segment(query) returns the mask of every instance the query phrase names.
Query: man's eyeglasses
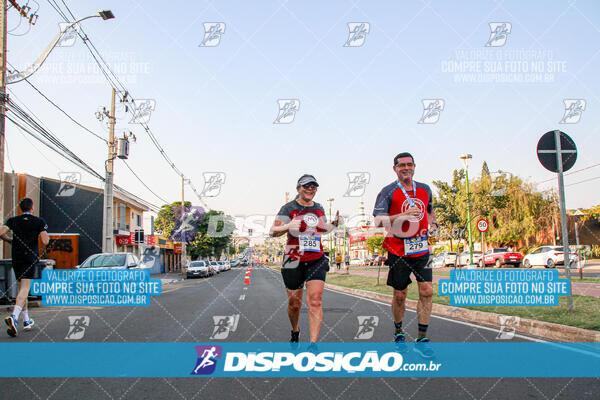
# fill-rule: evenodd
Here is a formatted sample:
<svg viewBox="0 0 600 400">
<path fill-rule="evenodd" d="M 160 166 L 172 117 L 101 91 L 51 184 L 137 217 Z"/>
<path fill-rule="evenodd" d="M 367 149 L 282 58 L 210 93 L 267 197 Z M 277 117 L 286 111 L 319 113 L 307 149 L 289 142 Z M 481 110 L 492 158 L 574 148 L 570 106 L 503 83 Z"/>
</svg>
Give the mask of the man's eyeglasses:
<svg viewBox="0 0 600 400">
<path fill-rule="evenodd" d="M 410 162 L 408 163 L 400 163 L 396 164 L 396 167 L 403 168 L 413 168 L 415 167 L 415 163 Z"/>
<path fill-rule="evenodd" d="M 306 190 L 316 190 L 317 186 L 318 185 L 312 184 L 305 184 L 307 185 L 302 185 L 302 187 Z"/>
</svg>

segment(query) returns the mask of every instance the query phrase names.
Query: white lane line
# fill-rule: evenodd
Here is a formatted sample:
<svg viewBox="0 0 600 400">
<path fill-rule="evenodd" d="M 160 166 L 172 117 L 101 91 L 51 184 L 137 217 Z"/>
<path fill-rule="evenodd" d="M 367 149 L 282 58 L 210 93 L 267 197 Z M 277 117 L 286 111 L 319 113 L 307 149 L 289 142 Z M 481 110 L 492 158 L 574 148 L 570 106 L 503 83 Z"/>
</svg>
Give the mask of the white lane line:
<svg viewBox="0 0 600 400">
<path fill-rule="evenodd" d="M 451 319 L 450 318 L 434 315 L 432 313 L 431 318 L 435 318 L 443 320 L 476 328 L 490 331 L 498 333 L 498 329 L 491 328 L 486 326 L 474 324 L 469 322 Z M 336 291 L 332 289 L 325 288 L 325 289 L 338 294 L 341 294 L 362 299 L 375 303 L 392 307 L 391 304 L 382 302 L 364 297 L 346 293 Z M 550 343 L 550 342 L 543 340 L 522 335 L 515 333 L 513 336 L 537 342 Z M 406 311 L 416 313 L 416 310 L 406 308 Z"/>
<path fill-rule="evenodd" d="M 245 299 L 245 294 L 244 294 L 240 295 L 239 301 L 240 300 L 241 301 Z"/>
<path fill-rule="evenodd" d="M 474 324 L 469 322 L 457 320 L 435 315 L 431 314 L 431 318 L 435 318 L 447 321 L 472 327 L 486 330 L 497 333 L 498 329 L 491 328 L 486 326 Z M 358 298 L 375 303 L 392 307 L 391 304 L 382 302 L 364 297 L 346 293 L 333 290 L 333 289 L 326 288 L 324 289 L 338 294 L 346 295 L 352 297 Z M 515 333 L 514 336 L 524 339 L 537 342 L 551 343 L 545 340 L 534 338 L 522 335 Z M 406 308 L 406 311 L 416 313 L 416 310 Z M 272 272 L 277 273 L 270 269 L 268 270 Z"/>
</svg>

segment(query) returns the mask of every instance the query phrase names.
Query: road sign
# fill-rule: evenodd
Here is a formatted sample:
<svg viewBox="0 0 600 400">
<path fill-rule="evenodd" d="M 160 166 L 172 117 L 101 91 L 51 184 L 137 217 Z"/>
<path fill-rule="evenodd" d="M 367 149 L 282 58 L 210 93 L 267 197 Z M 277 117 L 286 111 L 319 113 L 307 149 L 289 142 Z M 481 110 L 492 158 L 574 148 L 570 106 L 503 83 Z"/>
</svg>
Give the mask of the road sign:
<svg viewBox="0 0 600 400">
<path fill-rule="evenodd" d="M 572 168 L 577 158 L 577 149 L 574 142 L 566 133 L 559 131 L 550 131 L 546 133 L 539 139 L 537 147 L 537 153 L 540 163 L 547 169 L 555 173 L 560 172 L 557 163 L 557 141 L 555 138 L 555 132 L 558 132 L 560 139 L 560 147 L 559 151 L 562 159 L 562 171 L 565 172 Z"/>
<path fill-rule="evenodd" d="M 563 245 L 565 271 L 567 280 L 569 287 L 568 306 L 569 312 L 574 310 L 571 288 L 569 253 L 570 254 L 568 237 L 565 194 L 564 187 L 564 172 L 570 169 L 575 163 L 577 156 L 577 150 L 574 141 L 566 134 L 558 130 L 546 132 L 539 140 L 537 148 L 538 159 L 546 169 L 557 173 L 561 224 L 561 233 Z"/>
<path fill-rule="evenodd" d="M 487 220 L 483 219 L 481 219 L 477 222 L 477 226 L 478 230 L 482 233 L 485 232 L 489 229 L 489 225 Z"/>
</svg>

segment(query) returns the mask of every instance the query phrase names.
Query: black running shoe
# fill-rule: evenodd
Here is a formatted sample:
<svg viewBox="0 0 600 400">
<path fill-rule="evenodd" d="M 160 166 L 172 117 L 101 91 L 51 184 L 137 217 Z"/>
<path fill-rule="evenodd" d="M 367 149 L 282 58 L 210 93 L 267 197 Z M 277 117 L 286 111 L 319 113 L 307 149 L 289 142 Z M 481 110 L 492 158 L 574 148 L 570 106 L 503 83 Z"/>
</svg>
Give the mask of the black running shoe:
<svg viewBox="0 0 600 400">
<path fill-rule="evenodd" d="M 295 343 L 299 342 L 299 331 L 296 332 L 292 331 L 291 332 L 291 337 L 290 341 L 291 343 Z"/>
</svg>

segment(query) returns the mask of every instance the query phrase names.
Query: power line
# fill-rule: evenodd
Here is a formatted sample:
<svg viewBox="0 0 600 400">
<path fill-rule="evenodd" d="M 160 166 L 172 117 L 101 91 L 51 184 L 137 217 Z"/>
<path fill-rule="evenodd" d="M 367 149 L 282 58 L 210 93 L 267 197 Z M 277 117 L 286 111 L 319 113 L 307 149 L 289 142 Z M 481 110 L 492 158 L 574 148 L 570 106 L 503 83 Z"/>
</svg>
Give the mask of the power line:
<svg viewBox="0 0 600 400">
<path fill-rule="evenodd" d="M 170 203 L 157 194 L 151 189 L 146 184 L 137 174 L 129 165 L 126 161 L 127 160 L 122 160 L 123 162 L 132 173 L 145 188 L 149 191 L 156 197 L 162 201 L 163 201 L 163 203 L 167 204 Z"/>
<path fill-rule="evenodd" d="M 566 176 L 580 172 L 586 170 L 599 166 L 600 166 L 600 163 L 599 163 L 577 170 L 566 173 L 563 174 Z M 547 182 L 555 180 L 557 178 L 550 178 L 533 184 L 536 185 Z"/>
<path fill-rule="evenodd" d="M 10 99 L 7 103 L 7 110 L 11 113 L 5 117 L 18 127 L 29 134 L 41 143 L 61 156 L 79 167 L 93 176 L 104 182 L 105 178 L 86 163 L 73 152 L 48 130 L 43 127 L 32 117 L 23 110 Z M 153 210 L 158 211 L 159 207 L 154 204 L 142 199 L 121 187 L 117 185 L 114 185 L 117 190 Z"/>
<path fill-rule="evenodd" d="M 570 183 L 572 184 L 565 185 L 565 187 L 571 186 L 583 183 L 591 181 L 598 179 L 600 179 L 600 176 L 596 176 L 598 177 L 591 178 L 581 181 L 574 183 Z"/>
<path fill-rule="evenodd" d="M 27 79 L 24 80 L 39 94 L 46 100 L 65 115 L 68 118 L 74 123 L 83 129 L 97 138 L 108 144 L 108 141 L 99 135 L 89 129 L 77 121 L 53 101 L 49 98 L 34 85 Z M 17 71 L 9 62 L 9 64 L 13 70 Z M 12 89 L 11 92 L 12 94 Z"/>
<path fill-rule="evenodd" d="M 90 52 L 105 77 L 111 86 L 121 93 L 131 96 L 135 109 L 135 100 L 129 91 L 112 70 L 110 66 L 81 27 L 76 31 Z M 140 122 L 140 124 L 148 135 L 154 145 L 165 160 L 177 175 L 184 179 L 185 177 L 183 173 L 170 158 L 158 141 L 147 123 Z M 59 5 L 53 0 L 47 0 L 51 5 L 66 22 L 70 22 L 68 16 L 64 13 Z M 189 179 L 189 185 L 197 196 L 199 201 L 207 208 L 207 206 L 191 181 Z M 61 1 L 73 19 L 76 20 L 76 18 L 64 0 Z"/>
<path fill-rule="evenodd" d="M 43 93 L 34 85 L 26 79 L 26 82 L 30 84 L 40 95 L 58 109 L 65 115 L 73 122 L 83 129 L 92 134 L 96 137 L 108 144 L 108 141 L 104 139 L 83 125 L 72 117 L 65 111 L 59 106 L 50 99 Z M 163 202 L 169 203 L 159 196 L 152 190 L 148 186 L 126 162 L 128 168 L 143 186 L 147 188 L 151 193 Z"/>
</svg>

